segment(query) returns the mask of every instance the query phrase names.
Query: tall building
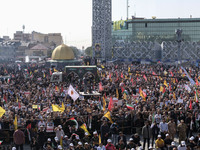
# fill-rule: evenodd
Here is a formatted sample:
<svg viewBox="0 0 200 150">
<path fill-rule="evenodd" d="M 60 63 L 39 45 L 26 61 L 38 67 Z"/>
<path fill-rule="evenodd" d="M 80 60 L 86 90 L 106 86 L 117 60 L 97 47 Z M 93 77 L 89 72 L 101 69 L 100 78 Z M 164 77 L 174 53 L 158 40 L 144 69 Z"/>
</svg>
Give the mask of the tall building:
<svg viewBox="0 0 200 150">
<path fill-rule="evenodd" d="M 118 41 L 131 42 L 138 42 L 136 41 L 144 42 L 142 41 L 149 42 L 147 41 L 156 42 L 154 41 L 161 43 L 164 41 L 176 41 L 176 35 L 175 30 L 180 29 L 182 29 L 182 40 L 185 41 L 197 42 L 200 41 L 200 18 L 182 18 L 172 19 L 174 18 L 166 19 L 155 19 L 134 18 L 133 16 L 132 20 L 124 21 L 119 21 L 113 22 L 112 29 L 112 42 Z"/>
</svg>

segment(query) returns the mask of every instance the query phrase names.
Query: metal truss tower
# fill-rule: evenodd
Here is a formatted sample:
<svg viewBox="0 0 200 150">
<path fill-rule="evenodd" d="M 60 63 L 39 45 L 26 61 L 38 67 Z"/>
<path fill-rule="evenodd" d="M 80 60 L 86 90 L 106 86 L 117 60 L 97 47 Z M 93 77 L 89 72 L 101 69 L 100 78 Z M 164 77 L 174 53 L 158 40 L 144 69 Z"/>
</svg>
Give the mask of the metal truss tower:
<svg viewBox="0 0 200 150">
<path fill-rule="evenodd" d="M 112 39 L 111 34 L 112 22 L 111 18 L 112 14 L 111 15 L 112 0 L 93 0 L 93 15 L 92 34 L 92 43 L 93 53 L 93 57 L 100 58 L 103 60 L 105 60 L 111 58 L 111 49 Z M 98 57 L 97 54 L 97 53 L 99 53 Z"/>
</svg>

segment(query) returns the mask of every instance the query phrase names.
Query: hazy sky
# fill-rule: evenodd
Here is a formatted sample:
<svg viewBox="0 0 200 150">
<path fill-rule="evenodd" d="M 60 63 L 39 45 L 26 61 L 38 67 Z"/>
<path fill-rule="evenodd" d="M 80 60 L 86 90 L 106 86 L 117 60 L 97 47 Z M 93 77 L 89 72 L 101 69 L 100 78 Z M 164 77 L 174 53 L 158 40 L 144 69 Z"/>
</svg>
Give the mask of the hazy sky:
<svg viewBox="0 0 200 150">
<path fill-rule="evenodd" d="M 8 35 L 13 39 L 13 33 L 18 30 L 22 30 L 22 25 L 25 25 L 25 32 L 30 33 L 33 31 L 44 33 L 52 33 L 54 32 L 62 34 L 64 43 L 68 45 L 72 45 L 81 48 L 82 46 L 86 47 L 91 45 L 91 37 L 92 15 L 92 0 L 0 0 L 0 38 L 4 35 Z M 200 17 L 200 10 L 199 12 L 200 0 L 129 0 L 129 19 L 132 15 L 136 14 L 137 18 L 138 17 L 152 18 L 150 17 L 155 16 L 158 18 L 189 18 L 191 14 L 194 19 Z M 127 0 L 112 0 L 112 20 L 118 20 L 126 18 L 126 5 Z"/>
</svg>

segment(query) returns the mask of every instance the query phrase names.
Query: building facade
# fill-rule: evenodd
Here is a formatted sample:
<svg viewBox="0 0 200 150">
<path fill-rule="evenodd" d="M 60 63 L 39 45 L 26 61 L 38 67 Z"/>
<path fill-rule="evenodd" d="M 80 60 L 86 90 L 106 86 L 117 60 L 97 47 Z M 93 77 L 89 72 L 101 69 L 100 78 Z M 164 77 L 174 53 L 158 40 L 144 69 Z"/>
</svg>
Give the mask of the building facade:
<svg viewBox="0 0 200 150">
<path fill-rule="evenodd" d="M 145 41 L 147 42 L 151 41 L 152 42 L 156 42 L 154 41 L 161 43 L 164 41 L 176 41 L 176 35 L 175 31 L 178 29 L 182 29 L 182 41 L 199 42 L 200 40 L 200 18 L 188 18 L 168 19 L 150 19 L 134 18 L 131 20 L 129 20 L 122 24 L 121 24 L 119 28 L 117 28 L 115 23 L 113 23 L 112 38 L 112 42 L 118 41 L 131 42 L 136 42 L 140 41 L 141 42 Z"/>
</svg>

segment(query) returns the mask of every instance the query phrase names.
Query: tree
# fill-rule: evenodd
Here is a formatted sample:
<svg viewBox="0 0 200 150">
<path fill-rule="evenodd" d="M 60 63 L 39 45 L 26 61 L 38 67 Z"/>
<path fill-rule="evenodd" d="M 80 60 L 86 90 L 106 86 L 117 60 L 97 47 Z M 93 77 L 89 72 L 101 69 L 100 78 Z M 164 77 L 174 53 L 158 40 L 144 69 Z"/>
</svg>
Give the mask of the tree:
<svg viewBox="0 0 200 150">
<path fill-rule="evenodd" d="M 85 54 L 88 56 L 91 56 L 92 58 L 92 46 L 89 47 L 88 46 L 85 50 Z"/>
<path fill-rule="evenodd" d="M 79 57 L 81 53 L 80 51 L 77 47 L 71 46 L 70 47 L 74 53 L 74 55 L 77 59 L 78 55 Z"/>
</svg>

